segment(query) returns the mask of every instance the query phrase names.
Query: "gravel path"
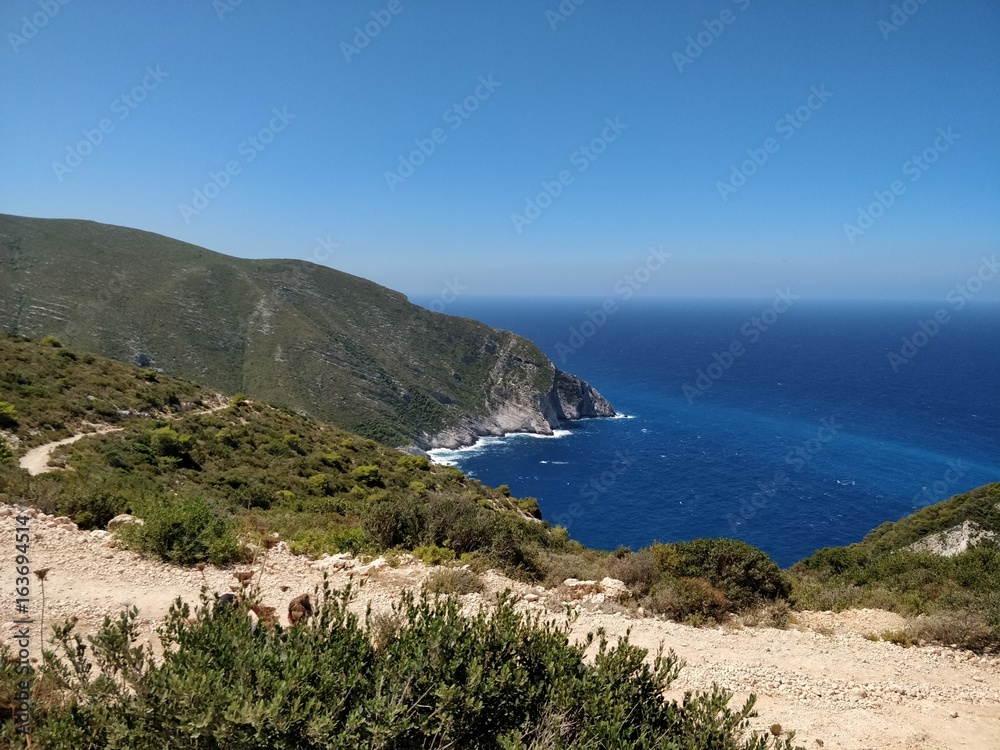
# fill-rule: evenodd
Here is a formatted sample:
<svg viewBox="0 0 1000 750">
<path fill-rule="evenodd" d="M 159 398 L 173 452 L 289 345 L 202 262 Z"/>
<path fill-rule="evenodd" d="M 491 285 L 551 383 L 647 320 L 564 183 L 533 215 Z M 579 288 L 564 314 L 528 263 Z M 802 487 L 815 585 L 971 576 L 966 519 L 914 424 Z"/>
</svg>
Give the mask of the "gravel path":
<svg viewBox="0 0 1000 750">
<path fill-rule="evenodd" d="M 838 613 L 798 613 L 798 624 L 787 630 L 759 628 L 694 628 L 640 615 L 613 604 L 593 602 L 591 597 L 572 603 L 578 613 L 572 629 L 577 636 L 601 627 L 614 639 L 631 629 L 631 641 L 654 652 L 662 644 L 687 662 L 672 692 L 709 688 L 714 681 L 743 699 L 752 691 L 758 695 L 756 729 L 776 723 L 797 731 L 797 742 L 809 748 L 925 750 L 1000 749 L 1000 659 L 944 648 L 902 648 L 888 643 L 867 641 L 862 634 L 900 627 L 898 615 L 872 609 Z M 130 603 L 138 607 L 147 638 L 177 596 L 196 604 L 202 583 L 221 593 L 236 584 L 231 571 L 209 567 L 203 572 L 171 567 L 110 546 L 107 532 L 81 532 L 67 519 L 56 519 L 30 510 L 32 568 L 51 567 L 45 583 L 47 625 L 75 615 L 83 632 L 92 632 L 106 615 L 115 615 Z M 427 568 L 409 559 L 397 568 L 338 557 L 313 562 L 291 554 L 282 543 L 268 554 L 262 585 L 263 598 L 283 616 L 289 599 L 316 586 L 326 570 L 335 586 L 345 585 L 351 575 L 364 584 L 353 607 L 361 616 L 369 603 L 375 612 L 387 610 L 403 588 L 418 589 L 427 578 Z M 561 619 L 567 605 L 562 591 L 544 591 L 490 573 L 486 577 L 490 592 L 509 588 L 522 595 L 520 607 Z M 15 508 L 0 505 L 0 581 L 13 581 Z M 9 587 L 0 605 L 0 622 L 6 635 L 13 632 L 14 609 Z M 41 599 L 37 583 L 32 579 L 31 614 L 39 620 Z M 472 609 L 484 601 L 484 596 L 470 594 L 463 602 Z"/>
</svg>

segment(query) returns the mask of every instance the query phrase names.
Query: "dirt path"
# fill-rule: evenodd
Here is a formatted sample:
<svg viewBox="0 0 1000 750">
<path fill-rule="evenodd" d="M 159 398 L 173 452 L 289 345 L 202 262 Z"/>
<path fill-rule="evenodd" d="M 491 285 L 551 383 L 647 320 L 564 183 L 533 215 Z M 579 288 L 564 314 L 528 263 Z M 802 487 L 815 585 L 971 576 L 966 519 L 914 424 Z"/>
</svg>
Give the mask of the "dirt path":
<svg viewBox="0 0 1000 750">
<path fill-rule="evenodd" d="M 67 438 L 42 445 L 31 449 L 19 459 L 19 466 L 33 476 L 51 471 L 50 461 L 54 451 L 60 447 L 74 443 L 85 437 L 121 431 L 125 428 L 94 424 L 94 431 L 78 433 Z M 229 406 L 229 400 L 220 396 L 222 402 L 211 407 L 203 410 L 164 417 L 168 419 L 175 419 L 179 416 L 193 416 L 213 413 Z"/>
<path fill-rule="evenodd" d="M 800 614 L 800 623 L 789 630 L 712 628 L 697 629 L 628 612 L 619 607 L 581 602 L 573 629 L 578 636 L 602 626 L 614 638 L 631 629 L 631 641 L 654 652 L 662 644 L 688 662 L 674 688 L 678 697 L 686 690 L 709 688 L 714 681 L 742 698 L 754 691 L 758 696 L 756 728 L 763 729 L 775 723 L 797 731 L 797 743 L 808 748 L 859 750 L 995 750 L 1000 747 L 1000 658 L 938 648 L 904 648 L 864 639 L 862 634 L 900 626 L 898 615 L 874 610 Z M 231 571 L 209 567 L 203 572 L 171 567 L 108 545 L 107 532 L 82 532 L 66 519 L 57 520 L 31 510 L 31 567 L 51 569 L 45 581 L 46 625 L 75 615 L 83 632 L 94 632 L 105 615 L 114 615 L 130 604 L 138 606 L 143 629 L 148 638 L 177 595 L 194 605 L 203 583 L 221 593 L 236 584 Z M 401 565 L 364 568 L 358 560 L 329 558 L 315 562 L 290 554 L 283 543 L 268 554 L 262 585 L 264 603 L 276 606 L 283 622 L 288 601 L 299 593 L 310 591 L 328 570 L 334 586 L 344 586 L 352 574 L 365 584 L 352 608 L 361 616 L 369 602 L 375 612 L 387 610 L 403 588 L 420 588 L 429 569 L 411 560 Z M 486 576 L 490 592 L 510 588 L 522 596 L 520 607 L 560 620 L 567 604 L 554 592 L 530 587 L 491 573 Z M 0 580 L 12 580 L 14 561 L 13 537 L 17 509 L 0 505 Z M 0 637 L 13 633 L 13 602 L 9 594 L 0 599 Z M 33 580 L 30 613 L 38 622 L 42 597 Z M 486 600 L 483 595 L 464 596 L 465 605 L 474 609 Z"/>
<path fill-rule="evenodd" d="M 49 465 L 52 454 L 57 448 L 74 443 L 83 438 L 92 435 L 99 435 L 119 431 L 123 429 L 109 426 L 101 426 L 91 432 L 79 433 L 67 438 L 45 444 L 29 450 L 26 454 L 19 459 L 19 467 L 26 470 L 32 475 L 37 475 L 53 470 Z"/>
</svg>

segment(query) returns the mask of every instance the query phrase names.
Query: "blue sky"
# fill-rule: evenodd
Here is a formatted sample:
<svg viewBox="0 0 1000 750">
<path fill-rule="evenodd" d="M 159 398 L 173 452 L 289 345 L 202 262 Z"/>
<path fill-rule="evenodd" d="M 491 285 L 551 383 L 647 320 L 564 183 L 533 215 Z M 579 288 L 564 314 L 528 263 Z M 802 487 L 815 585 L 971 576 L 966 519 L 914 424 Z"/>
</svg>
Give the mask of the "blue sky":
<svg viewBox="0 0 1000 750">
<path fill-rule="evenodd" d="M 647 296 L 770 296 L 779 285 L 809 296 L 941 298 L 1000 250 L 1000 6 L 993 0 L 828 1 L 764 0 L 444 3 L 425 0 L 278 3 L 261 0 L 100 0 L 7 0 L 0 11 L 0 76 L 4 117 L 0 119 L 0 212 L 35 216 L 84 218 L 148 229 L 234 255 L 319 261 L 414 295 L 435 294 L 452 283 L 468 294 L 601 295 L 647 261 L 654 246 L 670 256 L 639 290 Z M 1000 277 L 981 294 L 1000 299 Z"/>
</svg>

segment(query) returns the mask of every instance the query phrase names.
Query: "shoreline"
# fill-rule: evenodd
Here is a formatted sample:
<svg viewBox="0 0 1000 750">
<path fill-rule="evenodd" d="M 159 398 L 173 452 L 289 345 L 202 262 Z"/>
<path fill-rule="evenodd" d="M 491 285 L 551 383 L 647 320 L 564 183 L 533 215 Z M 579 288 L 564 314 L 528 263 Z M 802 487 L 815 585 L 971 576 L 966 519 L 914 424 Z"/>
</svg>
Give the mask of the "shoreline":
<svg viewBox="0 0 1000 750">
<path fill-rule="evenodd" d="M 573 433 L 572 425 L 582 422 L 599 419 L 603 420 L 632 419 L 635 415 L 617 414 L 606 417 L 587 417 L 569 422 L 564 426 L 554 428 L 551 433 L 520 431 L 509 432 L 502 435 L 480 435 L 471 443 L 462 445 L 452 448 L 441 447 L 428 449 L 423 451 L 433 464 L 452 466 L 456 466 L 462 454 L 472 454 L 477 453 L 489 446 L 503 443 L 510 438 L 523 437 L 538 439 L 557 439 L 569 436 Z"/>
</svg>

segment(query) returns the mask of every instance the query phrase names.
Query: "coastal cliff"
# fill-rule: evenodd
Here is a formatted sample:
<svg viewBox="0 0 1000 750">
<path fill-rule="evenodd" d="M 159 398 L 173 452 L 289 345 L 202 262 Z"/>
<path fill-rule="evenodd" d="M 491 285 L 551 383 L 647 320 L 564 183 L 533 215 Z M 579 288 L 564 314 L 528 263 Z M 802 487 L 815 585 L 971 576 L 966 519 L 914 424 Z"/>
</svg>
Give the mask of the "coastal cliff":
<svg viewBox="0 0 1000 750">
<path fill-rule="evenodd" d="M 609 403 L 582 381 L 559 371 L 531 341 L 471 319 L 441 314 L 411 303 L 403 294 L 328 267 L 297 260 L 251 260 L 228 256 L 148 232 L 85 221 L 40 219 L 0 215 L 0 331 L 37 338 L 54 335 L 71 347 L 94 352 L 159 373 L 179 375 L 218 389 L 276 403 L 391 446 L 452 447 L 471 444 L 480 436 L 522 431 L 549 434 L 568 419 L 615 414 Z"/>
<path fill-rule="evenodd" d="M 573 421 L 589 418 L 614 417 L 616 413 L 612 404 L 585 380 L 557 369 L 531 341 L 507 333 L 511 337 L 507 351 L 499 356 L 490 380 L 489 388 L 483 407 L 478 414 L 464 415 L 453 424 L 437 432 L 425 432 L 415 442 L 415 447 L 421 450 L 441 448 L 454 449 L 473 445 L 480 437 L 499 437 L 513 433 L 549 434 Z"/>
</svg>

